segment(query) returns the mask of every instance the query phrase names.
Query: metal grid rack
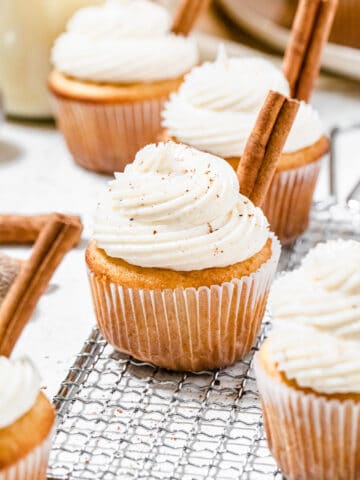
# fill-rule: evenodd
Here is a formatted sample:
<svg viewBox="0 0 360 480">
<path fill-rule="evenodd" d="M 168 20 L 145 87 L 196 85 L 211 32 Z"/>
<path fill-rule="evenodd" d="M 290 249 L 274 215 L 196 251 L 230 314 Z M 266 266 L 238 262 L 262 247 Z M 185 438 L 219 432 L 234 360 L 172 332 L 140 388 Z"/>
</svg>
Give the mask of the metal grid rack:
<svg viewBox="0 0 360 480">
<path fill-rule="evenodd" d="M 260 405 L 252 368 L 253 355 L 265 337 L 271 322 L 267 314 L 255 346 L 246 359 L 229 368 L 198 373 L 172 373 L 115 352 L 103 339 L 95 328 L 76 359 L 55 400 L 59 421 L 50 459 L 49 478 L 56 479 L 182 479 L 186 480 L 215 479 L 244 479 L 251 480 L 280 479 L 281 475 L 267 447 L 263 429 Z M 291 249 L 283 250 L 280 269 L 293 269 L 307 251 L 318 242 L 337 237 L 360 239 L 360 210 L 358 202 L 353 202 L 352 207 L 342 207 L 328 203 L 319 204 L 314 208 L 309 230 Z"/>
</svg>

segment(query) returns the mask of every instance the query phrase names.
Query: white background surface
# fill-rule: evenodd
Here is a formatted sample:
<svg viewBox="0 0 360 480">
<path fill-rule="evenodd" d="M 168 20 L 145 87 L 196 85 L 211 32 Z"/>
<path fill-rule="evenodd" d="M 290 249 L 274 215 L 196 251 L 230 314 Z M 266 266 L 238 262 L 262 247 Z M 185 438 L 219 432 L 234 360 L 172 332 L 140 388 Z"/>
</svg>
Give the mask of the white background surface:
<svg viewBox="0 0 360 480">
<path fill-rule="evenodd" d="M 32 320 L 25 329 L 14 352 L 15 356 L 26 354 L 31 356 L 40 369 L 46 391 L 50 397 L 54 395 L 95 322 L 84 262 L 84 250 L 91 233 L 91 220 L 98 195 L 103 189 L 110 177 L 102 176 L 84 170 L 74 164 L 61 135 L 51 124 L 41 124 L 7 121 L 0 128 L 0 209 L 2 213 L 13 213 L 30 214 L 55 211 L 81 214 L 85 227 L 81 244 L 67 255 L 52 279 L 48 292 L 41 299 Z M 313 103 L 320 113 L 327 131 L 336 126 L 342 126 L 360 122 L 360 87 L 357 83 L 323 75 L 318 84 Z M 338 144 L 340 163 L 338 168 L 340 191 L 342 197 L 360 177 L 360 130 L 343 136 Z M 327 196 L 325 167 L 317 192 L 317 198 Z M 6 248 L 6 252 L 23 257 L 30 251 L 24 248 Z"/>
</svg>

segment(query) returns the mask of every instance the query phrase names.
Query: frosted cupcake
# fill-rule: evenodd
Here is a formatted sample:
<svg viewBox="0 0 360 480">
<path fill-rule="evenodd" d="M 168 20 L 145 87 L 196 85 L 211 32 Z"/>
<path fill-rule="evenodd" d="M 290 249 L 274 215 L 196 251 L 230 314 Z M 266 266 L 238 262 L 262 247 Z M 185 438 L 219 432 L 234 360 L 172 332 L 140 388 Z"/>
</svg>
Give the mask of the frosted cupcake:
<svg viewBox="0 0 360 480">
<path fill-rule="evenodd" d="M 40 390 L 40 377 L 32 364 L 28 359 L 12 360 L 0 356 L 0 480 L 25 480 L 29 479 L 46 480 L 46 474 L 51 438 L 55 417 L 53 408 L 45 396 Z"/>
<path fill-rule="evenodd" d="M 236 174 L 228 164 L 218 157 L 172 142 L 150 145 L 139 151 L 133 163 L 127 166 L 124 173 L 116 173 L 99 205 L 95 223 L 94 239 L 87 248 L 86 256 L 97 319 L 102 335 L 117 349 L 159 366 L 176 370 L 201 370 L 229 365 L 246 355 L 253 344 L 260 326 L 270 286 L 279 257 L 279 243 L 269 231 L 267 222 L 261 210 L 240 194 Z"/>
<path fill-rule="evenodd" d="M 236 169 L 243 153 L 245 146 L 266 96 L 270 89 L 289 96 L 289 86 L 282 72 L 266 60 L 255 58 L 227 58 L 222 49 L 215 62 L 208 62 L 194 69 L 186 75 L 185 80 L 178 93 L 173 95 L 163 111 L 163 126 L 171 138 L 224 158 Z M 289 243 L 306 229 L 314 190 L 320 169 L 321 158 L 328 150 L 328 141 L 324 134 L 323 128 L 317 112 L 308 104 L 301 102 L 300 108 L 279 161 L 276 172 L 264 203 L 263 208 L 272 228 L 283 243 Z"/>
<path fill-rule="evenodd" d="M 197 47 L 191 39 L 170 33 L 171 19 L 165 8 L 146 0 L 108 0 L 103 5 L 80 9 L 67 24 L 67 31 L 56 40 L 52 53 L 54 69 L 49 78 L 49 87 L 56 99 L 56 111 L 59 127 L 76 162 L 88 169 L 108 173 L 122 169 L 132 159 L 139 148 L 156 139 L 160 126 L 160 113 L 163 105 L 170 93 L 176 91 L 184 76 L 198 61 Z"/>
<path fill-rule="evenodd" d="M 274 285 L 271 296 L 275 327 L 270 337 L 261 348 L 256 363 L 256 373 L 263 406 L 265 427 L 270 448 L 285 476 L 290 479 L 316 480 L 321 479 L 358 479 L 360 470 L 360 438 L 359 429 L 360 407 L 360 242 L 339 240 L 321 244 L 309 253 L 299 270 L 281 277 Z"/>
</svg>

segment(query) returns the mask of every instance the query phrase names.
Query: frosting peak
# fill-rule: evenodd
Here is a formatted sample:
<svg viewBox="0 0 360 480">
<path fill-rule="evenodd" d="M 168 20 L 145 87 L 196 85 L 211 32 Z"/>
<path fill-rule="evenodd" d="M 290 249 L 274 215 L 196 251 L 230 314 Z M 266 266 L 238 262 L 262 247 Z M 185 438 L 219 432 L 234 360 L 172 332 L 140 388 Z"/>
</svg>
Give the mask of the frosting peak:
<svg viewBox="0 0 360 480">
<path fill-rule="evenodd" d="M 315 283 L 329 292 L 336 291 L 340 293 L 351 295 L 360 295 L 360 243 L 353 240 L 343 241 L 345 240 L 337 240 L 319 244 L 303 259 L 302 268 L 307 279 Z"/>
<path fill-rule="evenodd" d="M 337 240 L 317 245 L 304 259 L 300 268 L 293 272 L 282 276 L 273 284 L 270 299 L 274 316 L 274 331 L 272 337 L 272 347 L 274 359 L 289 378 L 294 378 L 302 386 L 326 393 L 360 392 L 360 277 L 359 273 L 360 257 L 360 243 L 353 241 Z"/>
<path fill-rule="evenodd" d="M 267 222 L 261 210 L 257 208 L 245 197 L 240 195 L 238 181 L 235 173 L 229 165 L 219 158 L 173 142 L 149 145 L 138 152 L 134 162 L 126 167 L 124 173 L 116 173 L 98 208 L 94 237 L 99 247 L 104 249 L 109 256 L 121 258 L 129 263 L 144 267 L 156 267 L 182 271 L 197 270 L 214 267 L 224 267 L 244 260 L 256 254 L 265 244 L 269 235 Z"/>
<path fill-rule="evenodd" d="M 58 37 L 52 50 L 52 62 L 57 70 L 74 77 L 84 80 L 121 83 L 149 82 L 180 77 L 198 62 L 197 47 L 192 39 L 170 33 L 171 19 L 165 8 L 147 0 L 109 0 L 102 5 L 87 7 L 78 10 L 68 23 L 66 32 Z"/>
<path fill-rule="evenodd" d="M 289 96 L 288 83 L 282 72 L 269 61 L 259 58 L 228 58 L 222 47 L 215 62 L 207 62 L 191 70 L 177 93 L 173 94 L 165 106 L 163 113 L 163 126 L 168 129 L 170 135 L 179 141 L 195 147 L 226 158 L 241 156 L 258 114 L 270 89 Z M 318 115 L 311 106 L 302 102 L 284 149 L 287 152 L 298 150 L 317 141 L 322 136 L 322 128 Z"/>
<path fill-rule="evenodd" d="M 11 360 L 5 357 L 0 356 L 0 429 L 10 425 L 31 409 L 39 392 L 40 384 L 40 378 L 38 373 L 33 364 L 26 358 L 15 360 Z"/>
</svg>

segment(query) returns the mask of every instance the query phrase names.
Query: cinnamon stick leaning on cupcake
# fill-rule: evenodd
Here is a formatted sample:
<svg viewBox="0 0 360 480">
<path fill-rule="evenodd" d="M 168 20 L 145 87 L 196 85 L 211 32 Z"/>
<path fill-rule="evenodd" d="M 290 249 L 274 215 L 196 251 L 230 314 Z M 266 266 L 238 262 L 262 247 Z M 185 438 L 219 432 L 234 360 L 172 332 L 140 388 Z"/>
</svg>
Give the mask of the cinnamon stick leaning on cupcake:
<svg viewBox="0 0 360 480">
<path fill-rule="evenodd" d="M 21 262 L 1 254 L 0 259 L 0 480 L 19 480 L 34 479 L 45 480 L 52 434 L 55 418 L 55 412 L 50 403 L 40 389 L 40 376 L 32 362 L 27 358 L 12 360 L 4 356 L 10 354 L 15 342 L 14 337 L 19 329 L 4 323 L 5 319 L 1 313 L 1 307 L 11 287 L 18 277 L 22 266 Z M 9 333 L 11 337 L 11 348 L 5 340 Z"/>
<path fill-rule="evenodd" d="M 318 114 L 312 106 L 304 101 L 308 101 L 314 82 L 319 70 L 320 57 L 334 14 L 334 0 L 324 0 L 333 6 L 323 12 L 320 21 L 311 22 L 311 14 L 314 18 L 319 13 L 311 7 L 306 17 L 302 0 L 299 5 L 298 16 L 301 20 L 295 20 L 293 33 L 285 58 L 283 72 L 270 62 L 260 58 L 228 58 L 223 48 L 219 50 L 218 56 L 215 62 L 207 62 L 195 68 L 185 76 L 184 82 L 177 93 L 173 94 L 165 106 L 162 114 L 163 118 L 164 135 L 174 140 L 223 157 L 236 169 L 241 164 L 245 146 L 268 91 L 275 90 L 287 95 L 300 95 L 301 105 L 297 116 L 277 165 L 276 172 L 262 206 L 272 228 L 283 244 L 288 244 L 295 240 L 307 227 L 312 200 L 323 157 L 329 150 L 329 142 Z M 308 35 L 301 36 L 301 25 L 307 22 L 305 32 L 311 23 L 314 27 Z"/>
<path fill-rule="evenodd" d="M 290 89 L 290 97 L 309 102 L 315 83 L 320 71 L 322 53 L 324 47 L 328 40 L 333 23 L 338 4 L 338 0 L 299 0 L 293 23 L 290 38 L 284 56 L 282 69 L 289 83 Z"/>
<path fill-rule="evenodd" d="M 279 278 L 272 288 L 271 302 L 274 319 L 274 329 L 259 351 L 255 363 L 256 375 L 263 408 L 265 428 L 270 449 L 284 474 L 290 480 L 358 480 L 360 471 L 360 280 L 359 274 L 360 256 L 360 242 L 337 240 L 317 245 L 304 259 L 300 268 Z"/>
<path fill-rule="evenodd" d="M 122 170 L 133 158 L 136 152 L 148 143 L 155 141 L 160 129 L 160 112 L 169 94 L 177 90 L 185 75 L 198 61 L 197 43 L 183 35 L 189 33 L 196 19 L 206 5 L 207 0 L 191 0 L 192 8 L 183 10 L 189 2 L 181 4 L 172 27 L 178 34 L 171 32 L 172 20 L 165 8 L 147 0 L 107 0 L 102 5 L 83 8 L 76 12 L 67 25 L 67 31 L 56 40 L 52 53 L 54 69 L 49 78 L 49 88 L 55 99 L 55 105 L 59 128 L 63 133 L 69 149 L 75 161 L 85 168 L 99 172 L 111 173 Z"/>
<path fill-rule="evenodd" d="M 79 217 L 58 214 L 28 216 L 0 215 L 0 243 L 21 243 L 35 242 L 30 258 L 26 261 L 19 261 L 0 254 L 0 480 L 45 480 L 52 435 L 55 422 L 55 412 L 51 404 L 40 388 L 40 377 L 36 368 L 28 358 L 13 359 L 9 357 L 23 329 L 31 316 L 38 300 L 46 288 L 53 273 L 66 253 L 79 241 L 82 229 Z"/>
<path fill-rule="evenodd" d="M 241 163 L 246 144 L 268 91 L 272 89 L 287 95 L 291 92 L 282 71 L 269 62 L 260 58 L 228 58 L 225 51 L 221 49 L 216 60 L 196 67 L 187 75 L 177 94 L 172 95 L 163 112 L 163 126 L 174 141 L 181 142 L 222 157 L 236 170 Z M 318 114 L 311 105 L 301 102 L 300 108 L 277 165 L 275 174 L 262 206 L 272 228 L 284 244 L 289 243 L 306 228 L 314 189 L 320 168 L 322 156 L 328 151 L 329 144 Z"/>
<path fill-rule="evenodd" d="M 175 370 L 201 370 L 228 365 L 245 356 L 253 345 L 261 324 L 270 285 L 276 269 L 280 251 L 278 239 L 269 231 L 267 219 L 257 204 L 268 186 L 281 150 L 297 111 L 298 103 L 271 91 L 261 112 L 254 132 L 263 160 L 258 155 L 257 170 L 253 169 L 245 179 L 254 186 L 255 204 L 239 192 L 239 184 L 235 171 L 221 158 L 184 145 L 171 142 L 149 145 L 138 152 L 133 163 L 127 166 L 123 173 L 117 173 L 100 202 L 95 221 L 94 239 L 87 248 L 86 259 L 98 325 L 106 340 L 117 349 L 159 366 Z"/>
</svg>

